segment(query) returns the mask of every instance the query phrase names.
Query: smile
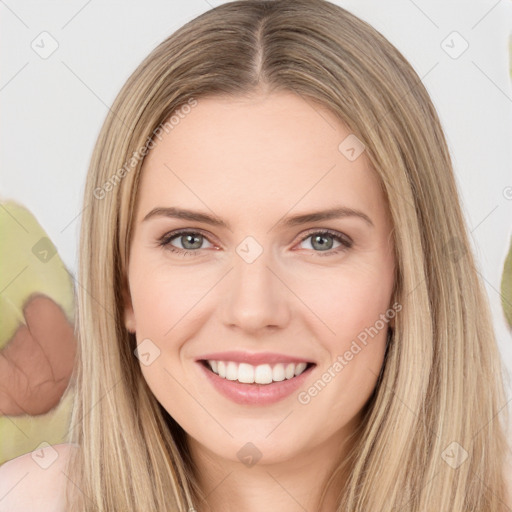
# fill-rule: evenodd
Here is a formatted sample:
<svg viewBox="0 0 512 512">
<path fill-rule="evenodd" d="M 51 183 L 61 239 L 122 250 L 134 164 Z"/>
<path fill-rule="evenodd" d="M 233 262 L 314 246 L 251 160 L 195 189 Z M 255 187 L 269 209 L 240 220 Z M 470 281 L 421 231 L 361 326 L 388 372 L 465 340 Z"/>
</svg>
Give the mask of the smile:
<svg viewBox="0 0 512 512">
<path fill-rule="evenodd" d="M 311 363 L 287 363 L 289 364 L 278 363 L 273 365 L 267 364 L 253 365 L 246 363 L 239 363 L 232 361 L 227 361 L 207 360 L 206 362 L 211 370 L 220 377 L 232 381 L 237 381 L 241 383 L 250 384 L 254 383 L 259 384 L 269 384 L 273 382 L 279 382 L 290 379 L 303 373 Z"/>
<path fill-rule="evenodd" d="M 243 405 L 261 406 L 273 404 L 290 396 L 300 388 L 309 377 L 316 364 L 303 362 L 291 363 L 260 364 L 255 366 L 247 363 L 239 363 L 232 361 L 224 361 L 208 359 L 196 361 L 208 383 L 221 395 L 238 404 Z"/>
</svg>

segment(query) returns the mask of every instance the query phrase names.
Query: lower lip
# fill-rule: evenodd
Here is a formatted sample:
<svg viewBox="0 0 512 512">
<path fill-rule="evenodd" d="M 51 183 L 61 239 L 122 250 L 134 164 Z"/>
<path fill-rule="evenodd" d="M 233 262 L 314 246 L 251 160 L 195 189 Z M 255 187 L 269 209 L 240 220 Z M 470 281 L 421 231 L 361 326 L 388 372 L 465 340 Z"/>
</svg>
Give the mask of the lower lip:
<svg viewBox="0 0 512 512">
<path fill-rule="evenodd" d="M 287 380 L 265 384 L 246 384 L 222 378 L 212 371 L 206 368 L 202 362 L 197 362 L 202 370 L 214 387 L 223 395 L 238 404 L 251 405 L 267 405 L 275 403 L 289 396 L 297 390 L 304 382 L 308 377 L 315 365 L 308 368 L 300 375 Z"/>
</svg>

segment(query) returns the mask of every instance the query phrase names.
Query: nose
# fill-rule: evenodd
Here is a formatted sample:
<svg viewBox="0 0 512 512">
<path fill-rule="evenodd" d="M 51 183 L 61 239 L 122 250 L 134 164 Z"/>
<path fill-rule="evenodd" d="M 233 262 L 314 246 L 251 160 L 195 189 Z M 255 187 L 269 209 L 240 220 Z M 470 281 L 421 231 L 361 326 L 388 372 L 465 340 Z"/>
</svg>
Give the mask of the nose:
<svg viewBox="0 0 512 512">
<path fill-rule="evenodd" d="M 286 279 L 270 267 L 275 267 L 265 250 L 254 262 L 249 263 L 236 256 L 234 267 L 226 280 L 226 297 L 223 314 L 225 325 L 232 328 L 235 326 L 244 332 L 256 333 L 261 330 L 283 328 L 288 324 L 290 317 L 289 299 L 293 295 L 284 283 Z"/>
</svg>

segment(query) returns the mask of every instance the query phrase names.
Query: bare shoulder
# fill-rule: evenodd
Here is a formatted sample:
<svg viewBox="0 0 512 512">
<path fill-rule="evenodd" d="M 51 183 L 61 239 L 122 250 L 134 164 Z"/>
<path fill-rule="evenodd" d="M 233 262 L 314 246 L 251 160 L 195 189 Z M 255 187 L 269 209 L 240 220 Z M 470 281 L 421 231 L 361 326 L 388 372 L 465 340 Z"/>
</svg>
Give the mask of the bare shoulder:
<svg viewBox="0 0 512 512">
<path fill-rule="evenodd" d="M 67 444 L 47 445 L 39 449 L 20 456 L 5 463 L 0 468 L 0 512 L 19 512 L 29 510 L 35 512 L 65 512 L 65 489 L 67 480 L 64 472 L 71 453 L 76 445 Z"/>
</svg>

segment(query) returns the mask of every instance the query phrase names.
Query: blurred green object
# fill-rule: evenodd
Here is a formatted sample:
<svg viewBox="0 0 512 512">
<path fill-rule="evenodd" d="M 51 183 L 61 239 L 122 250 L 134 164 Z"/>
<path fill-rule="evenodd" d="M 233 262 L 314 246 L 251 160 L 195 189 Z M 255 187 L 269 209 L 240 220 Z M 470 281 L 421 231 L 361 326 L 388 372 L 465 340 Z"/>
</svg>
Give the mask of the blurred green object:
<svg viewBox="0 0 512 512">
<path fill-rule="evenodd" d="M 72 386 L 68 386 L 76 352 L 76 343 L 73 330 L 74 322 L 74 292 L 73 281 L 51 240 L 30 211 L 22 205 L 10 200 L 0 202 L 0 238 L 2 242 L 0 252 L 0 464 L 25 453 L 31 452 L 44 442 L 51 445 L 66 442 L 74 394 Z"/>
</svg>

